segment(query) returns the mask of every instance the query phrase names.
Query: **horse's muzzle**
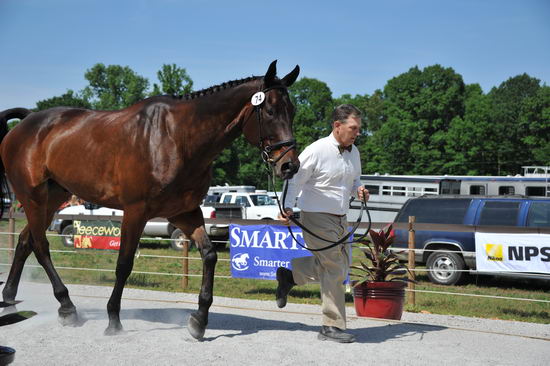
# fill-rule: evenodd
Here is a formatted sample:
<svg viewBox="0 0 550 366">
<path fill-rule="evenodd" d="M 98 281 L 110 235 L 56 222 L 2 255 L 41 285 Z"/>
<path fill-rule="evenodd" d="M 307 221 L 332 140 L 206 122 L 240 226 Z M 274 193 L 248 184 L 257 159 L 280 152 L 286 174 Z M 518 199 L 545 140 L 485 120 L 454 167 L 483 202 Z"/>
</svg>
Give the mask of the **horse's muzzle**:
<svg viewBox="0 0 550 366">
<path fill-rule="evenodd" d="M 284 162 L 281 166 L 281 176 L 283 180 L 291 179 L 297 172 L 299 168 L 299 162 L 296 163 L 292 161 Z"/>
</svg>

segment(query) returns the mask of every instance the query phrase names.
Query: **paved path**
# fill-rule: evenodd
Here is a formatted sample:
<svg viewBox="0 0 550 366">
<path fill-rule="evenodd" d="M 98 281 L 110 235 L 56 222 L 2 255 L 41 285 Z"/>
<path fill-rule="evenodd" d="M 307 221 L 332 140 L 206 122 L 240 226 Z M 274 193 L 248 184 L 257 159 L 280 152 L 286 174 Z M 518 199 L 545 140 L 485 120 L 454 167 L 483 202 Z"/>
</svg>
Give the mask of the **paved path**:
<svg viewBox="0 0 550 366">
<path fill-rule="evenodd" d="M 103 331 L 107 325 L 106 302 L 112 288 L 105 287 L 68 285 L 82 322 L 80 327 L 63 327 L 57 323 L 57 304 L 49 284 L 22 283 L 18 297 L 23 302 L 17 306 L 17 310 L 32 310 L 39 314 L 30 319 L 0 328 L 0 345 L 13 347 L 17 350 L 15 365 L 209 365 L 332 365 L 336 364 L 381 365 L 547 365 L 550 352 L 550 325 L 544 325 L 472 318 L 405 313 L 403 321 L 398 322 L 355 317 L 353 307 L 348 309 L 350 331 L 358 338 L 355 344 L 339 344 L 316 340 L 320 321 L 320 306 L 291 304 L 279 311 L 274 302 L 246 300 L 215 297 L 204 341 L 198 342 L 189 335 L 185 327 L 188 315 L 196 308 L 197 295 L 126 289 L 123 297 L 121 317 L 126 333 L 115 337 L 104 336 Z"/>
</svg>

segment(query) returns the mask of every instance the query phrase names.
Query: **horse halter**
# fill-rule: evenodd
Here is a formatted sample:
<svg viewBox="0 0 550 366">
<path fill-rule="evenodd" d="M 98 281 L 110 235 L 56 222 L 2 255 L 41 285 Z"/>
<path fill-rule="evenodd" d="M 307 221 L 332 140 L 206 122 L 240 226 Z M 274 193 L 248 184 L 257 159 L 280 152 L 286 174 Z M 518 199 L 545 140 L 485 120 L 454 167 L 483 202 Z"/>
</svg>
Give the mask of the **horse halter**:
<svg viewBox="0 0 550 366">
<path fill-rule="evenodd" d="M 282 89 L 287 90 L 286 86 L 280 85 L 268 87 L 256 93 L 252 97 L 251 102 L 255 109 L 257 116 L 259 128 L 259 145 L 263 161 L 273 166 L 290 151 L 296 148 L 296 139 L 291 139 L 272 144 L 264 144 L 265 137 L 262 132 L 263 121 L 262 120 L 262 109 L 266 98 L 265 94 L 269 91 L 275 89 Z M 271 152 L 279 150 L 284 147 L 289 147 L 275 159 L 271 159 Z"/>
</svg>

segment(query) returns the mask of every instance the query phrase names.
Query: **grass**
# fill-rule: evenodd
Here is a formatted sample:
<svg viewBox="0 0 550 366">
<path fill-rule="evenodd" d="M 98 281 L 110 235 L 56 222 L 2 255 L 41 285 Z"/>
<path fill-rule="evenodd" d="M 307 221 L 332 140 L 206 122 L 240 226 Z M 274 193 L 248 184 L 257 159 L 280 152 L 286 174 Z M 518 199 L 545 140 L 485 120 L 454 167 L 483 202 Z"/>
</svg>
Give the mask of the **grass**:
<svg viewBox="0 0 550 366">
<path fill-rule="evenodd" d="M 416 305 L 405 305 L 406 311 L 520 321 L 537 323 L 550 324 L 550 303 L 530 302 L 525 301 L 416 292 Z M 153 274 L 145 274 L 137 272 L 150 272 L 182 274 L 183 260 L 180 252 L 172 250 L 168 242 L 149 239 L 140 242 L 139 255 L 135 259 L 134 270 L 127 283 L 127 287 L 164 291 L 198 293 L 200 288 L 202 269 L 202 262 L 198 260 L 189 260 L 189 273 L 200 277 L 190 277 L 188 289 L 182 290 L 182 277 Z M 52 259 L 62 279 L 69 284 L 85 284 L 109 286 L 114 285 L 117 252 L 97 250 L 74 250 L 63 246 L 59 237 L 49 237 L 50 249 L 69 252 L 51 252 Z M 415 289 L 420 290 L 534 299 L 550 301 L 550 281 L 516 280 L 486 276 L 472 277 L 469 283 L 459 286 L 441 286 L 432 284 L 425 275 L 420 272 L 417 276 L 418 283 Z M 276 281 L 249 279 L 215 278 L 214 296 L 267 300 L 274 300 L 276 285 Z M 315 285 L 308 285 L 292 289 L 288 301 L 297 303 L 320 304 L 319 286 Z M 228 249 L 220 249 L 218 253 L 217 276 L 230 276 L 229 253 Z M 27 279 L 44 282 L 49 282 L 43 269 L 27 266 L 24 273 Z M 8 251 L 0 250 L 0 263 L 9 263 Z M 61 267 L 103 269 L 111 271 L 95 271 L 62 269 Z M 0 248 L 7 248 L 8 240 L 6 235 L 0 235 Z M 16 223 L 16 232 L 20 231 L 25 224 L 25 220 L 19 219 Z M 3 219 L 0 223 L 0 231 L 7 232 L 7 221 Z M 27 265 L 38 265 L 36 260 L 32 254 L 27 261 Z M 359 259 L 359 251 L 354 249 L 354 264 Z M 191 250 L 190 255 L 198 259 L 199 255 L 196 250 Z M 10 266 L 1 265 L 0 272 L 6 272 Z M 147 255 L 175 257 L 177 258 L 152 258 Z M 346 300 L 350 306 L 353 301 L 351 295 L 347 295 Z"/>
</svg>

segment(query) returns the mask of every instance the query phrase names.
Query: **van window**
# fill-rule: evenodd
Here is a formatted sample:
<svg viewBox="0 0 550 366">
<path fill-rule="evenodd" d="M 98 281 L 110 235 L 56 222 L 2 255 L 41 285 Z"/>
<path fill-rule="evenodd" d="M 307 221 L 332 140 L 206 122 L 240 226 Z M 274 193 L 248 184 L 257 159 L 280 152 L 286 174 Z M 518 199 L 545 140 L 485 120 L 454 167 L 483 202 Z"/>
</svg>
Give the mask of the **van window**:
<svg viewBox="0 0 550 366">
<path fill-rule="evenodd" d="M 481 211 L 479 225 L 491 225 L 516 226 L 520 206 L 520 202 L 500 201 L 486 201 Z"/>
<path fill-rule="evenodd" d="M 415 216 L 415 221 L 418 223 L 456 224 L 463 224 L 464 217 L 472 200 L 466 199 L 413 199 L 415 200 L 410 200 L 406 206 L 404 206 L 397 219 L 397 222 L 408 222 L 408 216 Z"/>
<path fill-rule="evenodd" d="M 225 197 L 224 195 L 223 203 L 231 203 L 232 196 L 230 195 L 226 195 Z"/>
<path fill-rule="evenodd" d="M 550 202 L 533 202 L 529 209 L 527 220 L 527 226 L 532 227 L 550 227 Z"/>
</svg>

